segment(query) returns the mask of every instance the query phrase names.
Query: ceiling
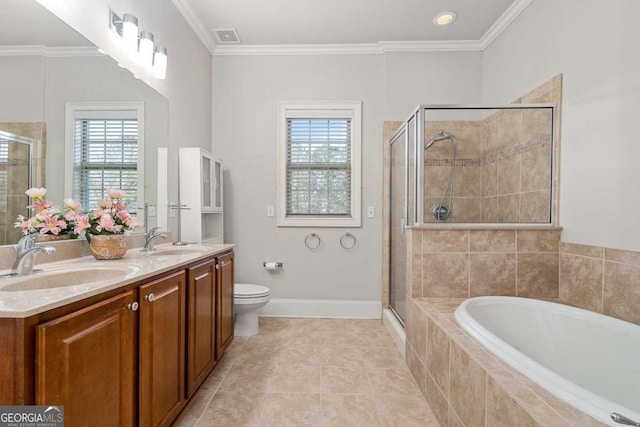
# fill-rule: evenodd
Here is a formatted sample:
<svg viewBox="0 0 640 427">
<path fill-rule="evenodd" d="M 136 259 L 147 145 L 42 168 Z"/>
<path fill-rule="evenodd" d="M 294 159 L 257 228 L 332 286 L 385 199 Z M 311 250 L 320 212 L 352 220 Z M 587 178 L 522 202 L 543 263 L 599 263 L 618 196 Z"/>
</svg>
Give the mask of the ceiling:
<svg viewBox="0 0 640 427">
<path fill-rule="evenodd" d="M 69 47 L 92 46 L 90 42 L 34 0 L 0 0 L 0 46 L 28 46 Z"/>
<path fill-rule="evenodd" d="M 202 39 L 215 40 L 213 29 L 226 29 L 235 28 L 244 45 L 307 45 L 330 44 L 369 44 L 383 41 L 400 42 L 425 41 L 449 41 L 480 40 L 516 0 L 267 0 L 173 0 Z M 435 15 L 446 10 L 456 11 L 458 18 L 454 24 L 444 27 L 438 27 L 432 23 Z"/>
</svg>

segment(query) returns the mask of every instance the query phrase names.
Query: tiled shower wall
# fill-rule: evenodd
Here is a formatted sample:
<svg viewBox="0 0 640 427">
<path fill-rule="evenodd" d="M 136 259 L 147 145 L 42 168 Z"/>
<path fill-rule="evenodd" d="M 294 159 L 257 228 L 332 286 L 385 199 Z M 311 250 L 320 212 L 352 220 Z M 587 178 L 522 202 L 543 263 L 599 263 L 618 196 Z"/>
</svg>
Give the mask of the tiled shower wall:
<svg viewBox="0 0 640 427">
<path fill-rule="evenodd" d="M 482 194 L 482 222 L 535 223 L 549 223 L 551 202 L 551 173 L 552 115 L 550 109 L 527 109 L 525 110 L 501 110 L 482 120 L 482 166 L 481 170 Z"/>
<path fill-rule="evenodd" d="M 0 204 L 0 245 L 15 243 L 22 237 L 20 230 L 14 227 L 18 215 L 25 215 L 28 198 L 26 194 L 29 170 L 28 161 L 28 152 L 25 156 L 25 150 L 10 149 L 7 163 L 0 162 L 0 174 L 5 174 L 6 180 L 1 191 L 6 193 L 1 196 L 3 200 Z M 34 167 L 31 169 L 37 172 L 33 182 L 33 186 L 44 186 L 45 166 L 44 158 L 46 133 L 45 124 L 41 122 L 0 122 L 0 130 L 41 141 L 34 151 Z"/>
<path fill-rule="evenodd" d="M 455 164 L 455 180 L 453 208 L 448 222 L 463 223 L 475 223 L 482 222 L 481 216 L 482 208 L 481 202 L 482 192 L 480 179 L 481 175 L 481 121 L 426 121 L 425 126 L 425 141 L 437 136 L 437 132 L 442 129 L 456 136 L 457 150 L 457 158 Z M 450 141 L 443 141 L 435 144 L 425 152 L 424 183 L 424 222 L 438 222 L 432 213 L 433 206 L 439 204 L 447 186 L 452 160 L 452 147 Z M 443 203 L 449 206 L 448 195 Z"/>
<path fill-rule="evenodd" d="M 547 230 L 521 229 L 516 230 L 476 229 L 409 229 L 407 235 L 410 254 L 407 258 L 407 272 L 411 272 L 411 279 L 407 288 L 408 298 L 465 298 L 486 295 L 500 295 L 539 298 L 558 298 L 558 278 L 560 229 Z"/>
<path fill-rule="evenodd" d="M 559 135 L 562 76 L 558 75 L 522 97 L 515 103 L 548 103 L 557 105 L 554 122 L 550 109 L 500 110 L 481 120 L 475 121 L 425 121 L 425 142 L 438 134 L 438 130 L 443 129 L 456 136 L 458 148 L 455 172 L 454 208 L 448 222 L 459 223 L 550 223 L 551 206 L 557 210 L 557 203 L 553 203 L 551 188 L 557 189 L 557 179 L 552 183 L 552 163 L 558 164 L 559 143 L 552 154 L 552 129 Z M 435 145 L 425 152 L 425 172 L 424 223 L 438 222 L 432 214 L 432 207 L 439 203 L 445 190 L 451 165 L 452 149 L 447 141 Z"/>
</svg>

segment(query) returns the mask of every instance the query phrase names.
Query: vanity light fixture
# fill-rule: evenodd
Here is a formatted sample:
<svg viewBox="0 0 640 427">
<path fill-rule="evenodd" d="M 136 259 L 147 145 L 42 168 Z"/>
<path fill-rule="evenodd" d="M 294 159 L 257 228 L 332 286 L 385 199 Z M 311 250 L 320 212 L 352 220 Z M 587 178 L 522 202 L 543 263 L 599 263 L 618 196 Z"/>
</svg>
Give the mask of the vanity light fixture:
<svg viewBox="0 0 640 427">
<path fill-rule="evenodd" d="M 147 31 L 143 31 L 140 33 L 139 48 L 139 58 L 142 63 L 146 66 L 151 67 L 153 63 L 154 49 L 154 35 Z"/>
<path fill-rule="evenodd" d="M 444 26 L 449 25 L 455 22 L 457 18 L 457 14 L 455 12 L 451 11 L 445 11 L 436 15 L 433 20 L 434 24 L 438 26 Z"/>
<path fill-rule="evenodd" d="M 110 28 L 123 39 L 126 50 L 131 53 L 135 53 L 138 49 L 138 19 L 134 15 L 128 14 L 123 14 L 122 18 L 110 10 Z"/>
<path fill-rule="evenodd" d="M 155 51 L 153 65 L 153 74 L 155 78 L 162 80 L 166 79 L 167 63 L 167 49 L 163 47 L 157 47 Z"/>
<path fill-rule="evenodd" d="M 128 14 L 124 14 L 122 21 L 122 36 L 125 46 L 126 50 L 131 53 L 135 53 L 138 49 L 138 19 L 134 15 Z"/>
<path fill-rule="evenodd" d="M 134 15 L 128 14 L 123 14 L 121 18 L 111 10 L 110 12 L 110 28 L 122 38 L 125 50 L 131 54 L 136 56 L 137 60 L 146 67 L 153 70 L 153 76 L 158 79 L 164 80 L 166 78 L 167 62 L 167 49 L 163 47 L 155 47 L 154 42 L 154 35 L 148 31 L 141 31 L 138 37 L 138 20 Z M 118 65 L 124 68 L 120 63 Z"/>
</svg>

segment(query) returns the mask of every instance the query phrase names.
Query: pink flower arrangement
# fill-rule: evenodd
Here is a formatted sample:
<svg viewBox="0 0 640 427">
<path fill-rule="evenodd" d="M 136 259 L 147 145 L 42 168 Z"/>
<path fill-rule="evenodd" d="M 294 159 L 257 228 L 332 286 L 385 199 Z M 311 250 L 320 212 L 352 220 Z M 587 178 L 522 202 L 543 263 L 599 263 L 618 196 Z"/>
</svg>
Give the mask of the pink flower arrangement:
<svg viewBox="0 0 640 427">
<path fill-rule="evenodd" d="M 124 191 L 117 189 L 108 189 L 106 198 L 98 202 L 97 207 L 87 215 L 78 219 L 76 227 L 83 230 L 89 243 L 91 240 L 91 235 L 106 235 L 121 234 L 142 226 L 128 211 L 127 207 L 122 201 L 125 196 Z"/>
<path fill-rule="evenodd" d="M 45 199 L 47 190 L 44 188 L 32 188 L 24 192 L 31 198 L 32 204 L 28 206 L 31 213 L 30 217 L 26 218 L 22 215 L 18 216 L 15 227 L 20 228 L 25 236 L 29 234 L 69 235 L 73 238 L 77 238 L 83 230 L 77 226 L 81 217 L 81 205 L 71 199 L 65 199 L 64 204 L 64 211 L 59 211 L 50 200 Z"/>
</svg>

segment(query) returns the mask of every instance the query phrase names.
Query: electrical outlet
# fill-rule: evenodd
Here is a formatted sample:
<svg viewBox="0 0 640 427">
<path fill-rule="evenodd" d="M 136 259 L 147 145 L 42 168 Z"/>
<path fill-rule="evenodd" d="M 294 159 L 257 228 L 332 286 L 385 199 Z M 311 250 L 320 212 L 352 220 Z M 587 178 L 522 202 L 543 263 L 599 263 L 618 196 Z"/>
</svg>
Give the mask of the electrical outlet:
<svg viewBox="0 0 640 427">
<path fill-rule="evenodd" d="M 148 206 L 148 216 L 151 217 L 155 217 L 156 215 L 156 207 L 154 206 Z"/>
<path fill-rule="evenodd" d="M 274 206 L 272 205 L 268 205 L 266 208 L 266 216 L 269 217 L 273 217 L 275 214 Z"/>
<path fill-rule="evenodd" d="M 373 206 L 368 206 L 367 210 L 367 214 L 368 218 L 374 218 L 375 216 L 375 207 Z"/>
</svg>

